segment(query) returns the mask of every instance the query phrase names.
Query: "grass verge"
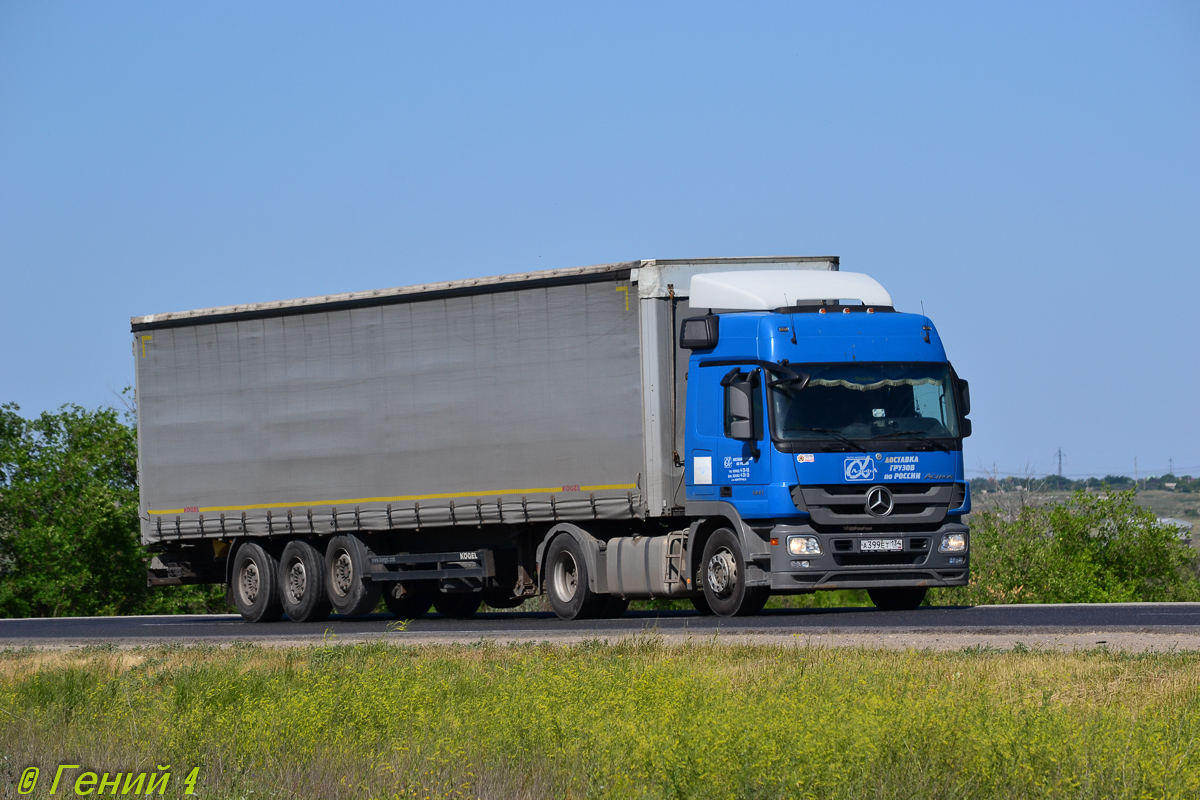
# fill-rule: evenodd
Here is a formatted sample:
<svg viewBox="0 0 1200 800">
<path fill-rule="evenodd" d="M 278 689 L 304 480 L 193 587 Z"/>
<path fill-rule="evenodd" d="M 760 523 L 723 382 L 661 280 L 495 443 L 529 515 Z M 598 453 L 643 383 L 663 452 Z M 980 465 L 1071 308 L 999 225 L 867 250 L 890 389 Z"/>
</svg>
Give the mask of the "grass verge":
<svg viewBox="0 0 1200 800">
<path fill-rule="evenodd" d="M 23 768 L 40 766 L 43 780 L 33 796 L 46 796 L 57 764 L 76 764 L 99 773 L 155 770 L 173 764 L 168 796 L 182 794 L 182 775 L 199 765 L 196 797 L 768 798 L 1200 797 L 1200 653 L 1146 654 L 974 650 L 945 653 L 699 643 L 671 646 L 650 637 L 615 644 L 476 646 L 335 645 L 302 648 L 164 647 L 119 651 L 92 648 L 75 653 L 19 651 L 0 654 L 0 793 L 13 796 Z"/>
</svg>

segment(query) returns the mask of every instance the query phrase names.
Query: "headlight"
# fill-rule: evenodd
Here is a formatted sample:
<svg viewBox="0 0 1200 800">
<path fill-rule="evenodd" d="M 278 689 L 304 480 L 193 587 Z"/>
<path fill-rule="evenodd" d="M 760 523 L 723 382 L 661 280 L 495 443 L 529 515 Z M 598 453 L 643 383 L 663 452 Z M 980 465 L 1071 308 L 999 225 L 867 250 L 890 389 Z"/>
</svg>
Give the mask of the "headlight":
<svg viewBox="0 0 1200 800">
<path fill-rule="evenodd" d="M 787 541 L 788 553 L 794 556 L 807 555 L 821 555 L 820 543 L 816 537 L 804 536 L 788 536 Z"/>
<path fill-rule="evenodd" d="M 964 534 L 947 534 L 942 537 L 939 552 L 945 553 L 952 552 L 965 552 L 966 548 L 966 538 Z"/>
</svg>

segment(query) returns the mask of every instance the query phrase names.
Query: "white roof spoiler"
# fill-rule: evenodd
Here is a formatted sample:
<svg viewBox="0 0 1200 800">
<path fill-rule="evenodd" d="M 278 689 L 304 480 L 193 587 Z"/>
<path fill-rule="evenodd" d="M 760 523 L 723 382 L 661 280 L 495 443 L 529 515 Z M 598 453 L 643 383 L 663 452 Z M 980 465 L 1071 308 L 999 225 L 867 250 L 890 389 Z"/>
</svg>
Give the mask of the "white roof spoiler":
<svg viewBox="0 0 1200 800">
<path fill-rule="evenodd" d="M 693 276 L 690 283 L 689 304 L 692 308 L 715 308 L 737 310 L 771 310 L 807 302 L 834 301 L 846 299 L 857 300 L 867 306 L 890 307 L 894 304 L 888 292 L 876 280 L 863 273 L 804 270 L 787 271 L 777 270 L 703 273 Z"/>
</svg>

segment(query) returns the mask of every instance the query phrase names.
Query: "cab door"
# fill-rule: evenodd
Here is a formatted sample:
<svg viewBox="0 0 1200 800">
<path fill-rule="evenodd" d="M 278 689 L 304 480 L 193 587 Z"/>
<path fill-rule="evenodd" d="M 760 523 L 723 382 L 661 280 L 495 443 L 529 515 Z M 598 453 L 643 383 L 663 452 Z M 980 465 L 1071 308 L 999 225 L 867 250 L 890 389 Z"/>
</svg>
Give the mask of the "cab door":
<svg viewBox="0 0 1200 800">
<path fill-rule="evenodd" d="M 688 411 L 689 418 L 697 421 L 688 433 L 693 434 L 689 453 L 688 496 L 698 500 L 723 500 L 733 503 L 743 518 L 767 516 L 766 487 L 770 480 L 770 442 L 766 435 L 764 374 L 761 368 L 749 364 L 742 366 L 706 366 L 693 370 L 697 375 L 694 381 L 689 380 L 689 389 L 697 390 Z"/>
</svg>

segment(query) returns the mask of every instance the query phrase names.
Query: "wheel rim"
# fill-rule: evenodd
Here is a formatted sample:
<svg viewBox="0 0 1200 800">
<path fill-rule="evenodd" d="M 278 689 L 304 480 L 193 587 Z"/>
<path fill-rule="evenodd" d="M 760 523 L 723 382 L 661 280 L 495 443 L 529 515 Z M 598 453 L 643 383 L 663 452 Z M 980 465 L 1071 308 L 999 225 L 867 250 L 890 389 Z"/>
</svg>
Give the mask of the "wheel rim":
<svg viewBox="0 0 1200 800">
<path fill-rule="evenodd" d="M 574 558 L 569 552 L 563 551 L 556 561 L 552 577 L 554 593 L 564 601 L 569 602 L 573 599 L 578 588 L 578 566 Z"/>
<path fill-rule="evenodd" d="M 340 551 L 334 560 L 331 573 L 332 579 L 332 588 L 341 597 L 347 596 L 352 586 L 353 576 L 353 563 L 348 553 L 344 551 Z"/>
<path fill-rule="evenodd" d="M 240 597 L 245 605 L 252 606 L 255 602 L 259 593 L 260 581 L 258 566 L 254 561 L 247 561 L 241 569 L 238 584 Z"/>
<path fill-rule="evenodd" d="M 307 577 L 305 567 L 300 558 L 296 557 L 291 560 L 286 573 L 286 591 L 290 601 L 294 604 L 298 604 L 303 600 L 306 588 Z"/>
<path fill-rule="evenodd" d="M 723 547 L 712 555 L 708 563 L 707 574 L 708 585 L 712 592 L 719 597 L 724 598 L 732 594 L 738 578 L 736 561 L 728 548 Z"/>
</svg>

